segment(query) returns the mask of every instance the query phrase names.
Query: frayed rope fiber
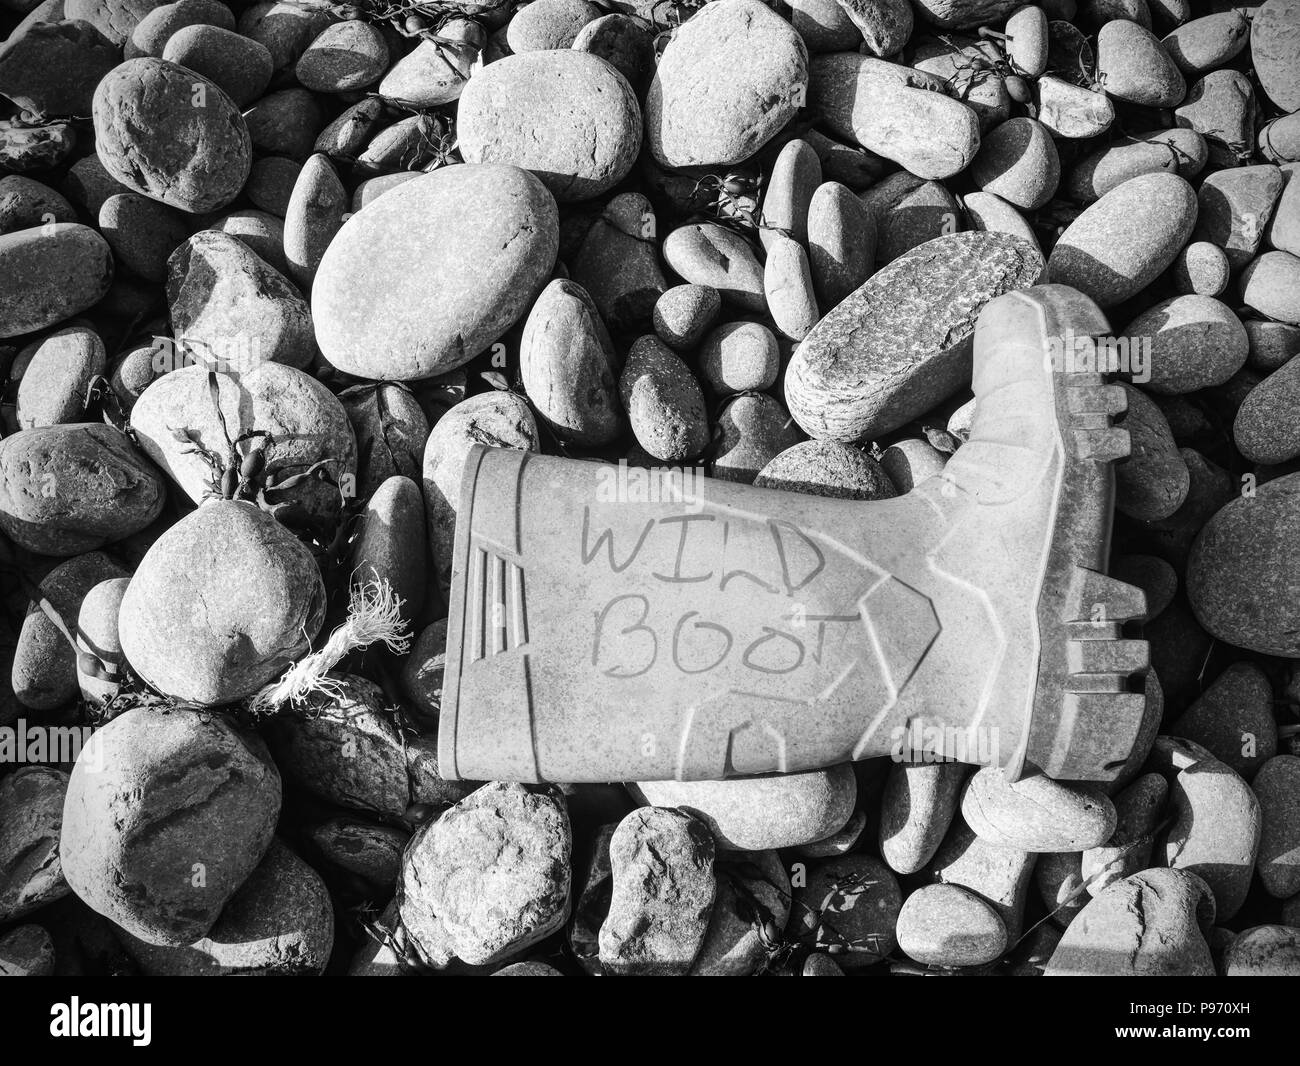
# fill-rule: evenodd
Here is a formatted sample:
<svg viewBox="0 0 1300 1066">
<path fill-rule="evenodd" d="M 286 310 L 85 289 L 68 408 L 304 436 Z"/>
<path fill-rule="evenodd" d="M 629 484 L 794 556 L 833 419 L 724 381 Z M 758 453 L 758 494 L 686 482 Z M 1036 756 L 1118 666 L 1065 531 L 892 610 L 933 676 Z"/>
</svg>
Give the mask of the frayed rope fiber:
<svg viewBox="0 0 1300 1066">
<path fill-rule="evenodd" d="M 287 704 L 300 703 L 312 696 L 340 694 L 338 681 L 327 675 L 351 652 L 382 640 L 395 655 L 404 654 L 409 648 L 410 641 L 400 611 L 403 602 L 384 579 L 353 584 L 347 620 L 332 632 L 324 645 L 289 668 L 280 679 L 265 686 L 249 699 L 249 709 L 256 714 L 273 714 Z"/>
</svg>

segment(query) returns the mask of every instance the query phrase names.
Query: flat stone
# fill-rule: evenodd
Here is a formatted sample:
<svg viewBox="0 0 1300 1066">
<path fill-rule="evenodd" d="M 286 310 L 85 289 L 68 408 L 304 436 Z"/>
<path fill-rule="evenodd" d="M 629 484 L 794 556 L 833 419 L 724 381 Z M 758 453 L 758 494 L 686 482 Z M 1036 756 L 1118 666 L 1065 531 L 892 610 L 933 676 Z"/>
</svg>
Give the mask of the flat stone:
<svg viewBox="0 0 1300 1066">
<path fill-rule="evenodd" d="M 648 805 L 683 810 L 704 821 L 721 850 L 758 851 L 809 844 L 827 837 L 841 829 L 852 814 L 857 795 L 856 780 L 850 763 L 822 770 L 711 781 L 663 781 L 641 782 L 632 787 L 635 796 Z"/>
</svg>

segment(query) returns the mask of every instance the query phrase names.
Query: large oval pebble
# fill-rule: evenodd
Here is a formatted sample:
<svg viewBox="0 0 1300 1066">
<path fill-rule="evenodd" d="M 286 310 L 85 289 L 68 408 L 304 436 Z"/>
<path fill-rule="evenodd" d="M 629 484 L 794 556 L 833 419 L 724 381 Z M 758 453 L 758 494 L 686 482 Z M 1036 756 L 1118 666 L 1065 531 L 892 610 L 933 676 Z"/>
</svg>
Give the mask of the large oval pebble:
<svg viewBox="0 0 1300 1066">
<path fill-rule="evenodd" d="M 463 165 L 446 168 L 406 182 L 345 222 L 322 258 L 313 286 L 312 305 L 317 341 L 324 359 L 342 371 L 365 378 L 404 380 L 424 378 L 458 367 L 481 352 L 521 316 L 551 271 L 559 247 L 556 201 L 534 175 L 511 165 Z"/>
<path fill-rule="evenodd" d="M 108 73 L 96 88 L 93 105 L 96 151 L 107 172 L 127 187 L 185 211 L 202 214 L 232 202 L 248 179 L 252 161 L 252 142 L 243 117 L 225 92 L 202 75 L 154 57 L 129 60 Z"/>
<path fill-rule="evenodd" d="M 570 49 L 532 52 L 505 58 L 486 67 L 472 77 L 461 94 L 457 112 L 457 133 L 460 152 L 467 163 L 507 163 L 533 171 L 560 202 L 587 200 L 604 193 L 627 175 L 641 147 L 641 111 L 630 85 L 615 68 L 595 55 Z"/>
<path fill-rule="evenodd" d="M 1112 306 L 1137 293 L 1171 264 L 1190 236 L 1197 217 L 1196 196 L 1188 182 L 1173 173 L 1157 173 L 1138 176 L 1118 186 L 1085 211 L 1063 232 L 1048 260 L 1050 281 L 1079 289 L 1103 307 Z"/>
<path fill-rule="evenodd" d="M 792 415 L 809 437 L 853 443 L 878 438 L 925 412 L 969 382 L 974 324 L 983 305 L 1005 292 L 1037 283 L 1043 263 L 1035 247 L 1002 233 L 959 233 L 930 241 L 896 259 L 826 315 L 799 346 L 785 373 L 785 396 Z M 951 298 L 954 291 L 962 292 L 961 300 Z"/>
<path fill-rule="evenodd" d="M 737 163 L 751 156 L 780 130 L 803 104 L 808 81 L 808 49 L 790 24 L 758 0 L 719 0 L 706 5 L 675 32 L 661 55 L 646 98 L 645 117 L 647 143 L 655 159 L 666 168 Z"/>
</svg>

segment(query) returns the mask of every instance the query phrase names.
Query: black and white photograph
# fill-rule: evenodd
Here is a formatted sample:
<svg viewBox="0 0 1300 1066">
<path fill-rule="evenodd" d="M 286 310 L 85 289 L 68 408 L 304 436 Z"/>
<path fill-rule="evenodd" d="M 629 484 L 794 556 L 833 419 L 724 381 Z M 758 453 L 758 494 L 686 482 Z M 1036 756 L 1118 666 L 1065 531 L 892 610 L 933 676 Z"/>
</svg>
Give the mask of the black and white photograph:
<svg viewBox="0 0 1300 1066">
<path fill-rule="evenodd" d="M 206 1009 L 178 977 L 1155 977 L 1062 997 L 1038 986 L 874 984 L 877 1011 L 932 1002 L 931 1037 L 1021 999 L 1027 1027 L 1072 1018 L 1081 1051 L 1116 1045 L 1246 1045 L 1287 1021 L 1281 985 L 1192 985 L 1170 978 L 1300 977 L 1300 0 L 0 0 L 0 975 L 56 978 L 2 998 L 32 1040 L 163 1050 Z M 419 987 L 326 983 L 302 1023 L 330 1047 L 329 1015 L 369 1000 L 420 1013 Z M 233 1014 L 266 1008 L 260 984 L 204 991 Z"/>
</svg>

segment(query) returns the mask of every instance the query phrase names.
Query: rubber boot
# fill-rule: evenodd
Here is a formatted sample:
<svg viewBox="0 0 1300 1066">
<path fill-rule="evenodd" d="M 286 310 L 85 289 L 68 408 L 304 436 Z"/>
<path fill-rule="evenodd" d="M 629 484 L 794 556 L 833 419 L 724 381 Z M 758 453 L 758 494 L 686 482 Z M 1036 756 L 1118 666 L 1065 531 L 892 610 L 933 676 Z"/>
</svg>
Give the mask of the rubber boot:
<svg viewBox="0 0 1300 1066">
<path fill-rule="evenodd" d="M 973 386 L 978 405 L 969 439 L 939 473 L 896 500 L 860 502 L 755 488 L 681 472 L 674 481 L 647 482 L 649 471 L 479 447 L 468 458 L 457 531 L 439 748 L 440 772 L 452 778 L 532 781 L 685 780 L 804 770 L 867 757 L 942 758 L 1002 766 L 1015 778 L 1032 767 L 1064 779 L 1108 780 L 1127 758 L 1143 715 L 1147 643 L 1122 638 L 1121 625 L 1145 612 L 1143 592 L 1106 576 L 1113 500 L 1113 461 L 1128 454 L 1128 433 L 1110 423 L 1124 408 L 1123 391 L 1060 355 L 1110 330 L 1098 307 L 1075 289 L 1046 285 L 996 298 L 980 315 L 975 332 Z"/>
</svg>

